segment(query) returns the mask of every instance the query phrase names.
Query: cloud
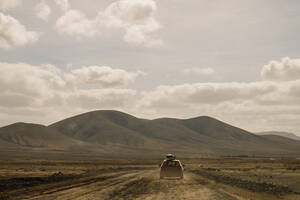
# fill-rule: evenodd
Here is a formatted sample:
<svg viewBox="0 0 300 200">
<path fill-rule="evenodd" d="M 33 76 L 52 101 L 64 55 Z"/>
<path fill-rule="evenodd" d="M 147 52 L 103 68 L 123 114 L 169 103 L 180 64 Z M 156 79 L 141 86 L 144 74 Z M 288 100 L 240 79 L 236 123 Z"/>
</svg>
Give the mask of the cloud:
<svg viewBox="0 0 300 200">
<path fill-rule="evenodd" d="M 110 21 L 112 26 L 127 26 L 139 24 L 143 24 L 148 23 L 148 21 L 153 19 L 154 12 L 155 12 L 157 8 L 156 3 L 152 0 L 120 0 L 110 4 L 105 10 L 104 12 L 106 17 L 110 18 L 109 21 Z"/>
<path fill-rule="evenodd" d="M 298 59 L 283 58 L 280 62 L 273 61 L 262 67 L 262 81 L 244 83 L 240 82 L 206 83 L 189 83 L 174 85 L 164 85 L 158 86 L 153 90 L 141 93 L 142 98 L 138 103 L 137 108 L 145 113 L 151 113 L 152 116 L 185 117 L 204 115 L 212 116 L 224 120 L 237 126 L 245 128 L 251 131 L 271 130 L 296 131 L 300 132 L 299 126 L 295 123 L 300 117 L 300 80 L 298 74 Z M 190 73 L 194 70 L 187 70 Z"/>
<path fill-rule="evenodd" d="M 2 95 L 6 93 L 11 94 L 18 94 L 36 99 L 39 97 L 47 96 L 48 89 L 55 89 L 55 86 L 61 85 L 59 81 L 61 78 L 58 72 L 51 71 L 52 66 L 42 66 L 44 67 L 33 66 L 26 64 L 20 63 L 14 64 L 4 63 L 0 63 L 0 90 Z"/>
<path fill-rule="evenodd" d="M 93 19 L 88 19 L 82 11 L 74 10 L 70 10 L 66 9 L 66 12 L 57 21 L 55 26 L 57 31 L 62 34 L 65 34 L 76 38 L 93 37 L 100 34 L 105 31 L 120 30 L 125 32 L 123 39 L 125 42 L 136 45 L 143 45 L 147 47 L 154 47 L 163 45 L 163 41 L 153 36 L 153 34 L 161 28 L 160 23 L 155 18 L 155 13 L 157 10 L 156 2 L 152 0 L 120 0 L 110 4 L 109 6 L 102 11 L 99 11 L 98 15 Z"/>
<path fill-rule="evenodd" d="M 79 11 L 75 10 L 68 10 L 63 16 L 58 19 L 55 26 L 57 31 L 62 34 L 64 34 L 72 36 L 79 39 L 83 37 L 91 37 L 95 36 L 98 31 L 97 28 L 97 21 L 87 19 L 85 15 Z"/>
<path fill-rule="evenodd" d="M 105 22 L 108 27 L 119 28 L 125 29 L 124 41 L 135 44 L 140 45 L 142 44 L 147 46 L 158 45 L 162 45 L 162 41 L 151 37 L 151 33 L 155 32 L 161 28 L 161 26 L 155 18 L 155 13 L 157 10 L 157 6 L 155 1 L 151 0 L 142 0 L 144 1 L 136 0 L 120 0 L 113 3 L 106 8 L 103 14 L 104 19 L 105 17 Z"/>
<path fill-rule="evenodd" d="M 5 93 L 1 95 L 0 96 L 0 105 L 3 107 L 12 107 L 16 108 L 19 107 L 23 107 L 25 105 L 32 105 L 32 104 L 34 101 L 34 99 L 28 96 L 21 94 L 9 93 Z"/>
<path fill-rule="evenodd" d="M 5 11 L 9 10 L 22 4 L 22 0 L 1 0 L 0 3 L 0 10 Z"/>
<path fill-rule="evenodd" d="M 134 81 L 137 77 L 138 76 L 143 74 L 143 72 L 128 72 L 122 69 L 114 69 L 110 67 L 106 66 L 90 66 L 86 67 L 83 67 L 79 69 L 71 70 L 71 74 L 75 76 L 76 80 L 84 83 L 102 85 L 100 86 L 107 87 L 121 87 L 125 86 L 129 83 Z"/>
<path fill-rule="evenodd" d="M 123 87 L 130 81 L 134 81 L 138 73 L 129 72 L 119 69 L 114 69 L 110 67 L 85 67 L 74 70 L 67 71 L 63 71 L 52 65 L 34 66 L 22 63 L 15 64 L 5 63 L 0 63 L 0 108 L 17 107 L 32 109 L 45 109 L 55 107 L 64 107 L 68 109 L 85 109 L 89 108 L 94 109 L 106 107 L 116 107 L 122 105 L 136 95 L 136 91 L 130 89 L 120 88 L 114 88 L 118 86 Z"/>
<path fill-rule="evenodd" d="M 274 130 L 296 131 L 300 132 L 300 129 L 296 122 L 297 122 L 300 116 L 300 80 L 293 80 L 295 81 L 277 82 L 266 81 L 247 83 L 203 83 L 160 86 L 151 91 L 146 92 L 142 92 L 140 101 L 138 101 L 137 108 L 141 113 L 146 113 L 146 117 L 150 115 L 154 118 L 163 116 L 170 117 L 189 118 L 193 116 L 197 116 L 206 115 L 218 118 L 234 125 L 251 131 Z"/>
<path fill-rule="evenodd" d="M 262 83 L 256 82 L 258 83 L 206 83 L 186 84 L 171 86 L 161 86 L 157 87 L 154 91 L 144 93 L 144 97 L 142 101 L 142 105 L 153 107 L 162 107 L 166 106 L 170 107 L 180 107 L 200 105 L 213 105 L 218 104 L 224 102 L 237 101 L 246 101 L 257 97 L 261 97 L 275 91 L 277 89 L 275 84 L 271 83 Z"/>
<path fill-rule="evenodd" d="M 74 69 L 63 70 L 53 65 L 41 65 L 37 66 L 23 63 L 0 63 L 0 113 L 1 125 L 11 123 L 18 121 L 23 121 L 41 123 L 48 123 L 53 122 L 59 118 L 67 117 L 71 115 L 98 109 L 113 109 L 124 110 L 124 108 L 132 108 L 136 103 L 138 93 L 135 90 L 124 87 L 129 83 L 135 81 L 136 77 L 143 73 L 139 72 L 129 72 L 122 69 L 107 67 L 91 66 Z"/>
<path fill-rule="evenodd" d="M 4 49 L 8 49 L 13 48 L 19 46 L 23 46 L 37 41 L 38 39 L 39 34 L 35 32 L 31 31 L 28 31 L 24 25 L 20 24 L 20 22 L 14 18 L 10 16 L 4 14 L 0 12 L 0 48 Z"/>
<path fill-rule="evenodd" d="M 188 68 L 183 70 L 184 74 L 191 75 L 197 75 L 204 76 L 211 75 L 215 73 L 214 69 L 210 68 Z"/>
<path fill-rule="evenodd" d="M 70 7 L 69 2 L 68 0 L 54 0 L 57 5 L 64 11 L 66 12 L 69 8 Z"/>
<path fill-rule="evenodd" d="M 186 84 L 166 86 L 159 86 L 154 90 L 147 92 L 143 92 L 143 97 L 139 105 L 141 107 L 159 109 L 170 108 L 175 109 L 196 108 L 213 107 L 221 105 L 229 105 L 236 106 L 236 110 L 242 106 L 240 105 L 249 105 L 242 109 L 252 110 L 255 112 L 260 111 L 264 112 L 262 108 L 266 108 L 273 107 L 275 113 L 276 107 L 283 105 L 286 107 L 298 107 L 300 100 L 300 80 L 294 80 L 296 81 L 280 82 L 273 82 L 267 81 L 244 83 L 235 82 L 227 83 L 204 83 Z M 259 109 L 254 108 L 252 107 L 262 107 Z M 219 111 L 214 108 L 215 113 Z"/>
<path fill-rule="evenodd" d="M 293 122 L 300 118 L 300 80 L 280 81 L 262 81 L 245 83 L 237 82 L 211 83 L 189 83 L 174 85 L 160 85 L 152 90 L 139 92 L 127 87 L 144 73 L 138 71 L 132 72 L 123 69 L 104 66 L 85 66 L 75 69 L 61 69 L 52 65 L 35 66 L 22 63 L 0 63 L 0 113 L 0 118 L 7 122 L 14 122 L 18 119 L 26 120 L 30 119 L 41 123 L 41 118 L 48 123 L 70 115 L 97 109 L 116 109 L 125 111 L 145 117 L 159 117 L 163 116 L 176 117 L 187 117 L 203 115 L 207 115 L 215 117 L 243 128 L 267 129 L 273 130 L 275 129 L 292 131 L 297 129 L 297 124 Z M 41 117 L 47 114 L 47 118 Z"/>
<path fill-rule="evenodd" d="M 44 0 L 41 0 L 40 3 L 38 3 L 35 7 L 36 16 L 41 19 L 45 21 L 47 21 L 51 13 L 51 8 L 47 5 L 49 4 L 46 4 Z"/>
<path fill-rule="evenodd" d="M 300 78 L 300 59 L 291 59 L 287 57 L 285 58 L 284 58 L 280 61 L 270 61 L 269 64 L 265 65 L 262 70 L 261 73 L 263 80 L 276 81 L 284 81 L 299 80 Z"/>
<path fill-rule="evenodd" d="M 127 89 L 113 89 L 109 88 L 111 89 L 101 89 L 81 90 L 74 93 L 70 94 L 66 100 L 67 104 L 69 105 L 73 105 L 74 107 L 78 106 L 83 109 L 97 109 L 102 108 L 102 109 L 114 107 L 120 108 L 121 107 L 127 102 L 133 101 L 137 100 L 135 98 L 137 93 L 135 90 Z"/>
</svg>

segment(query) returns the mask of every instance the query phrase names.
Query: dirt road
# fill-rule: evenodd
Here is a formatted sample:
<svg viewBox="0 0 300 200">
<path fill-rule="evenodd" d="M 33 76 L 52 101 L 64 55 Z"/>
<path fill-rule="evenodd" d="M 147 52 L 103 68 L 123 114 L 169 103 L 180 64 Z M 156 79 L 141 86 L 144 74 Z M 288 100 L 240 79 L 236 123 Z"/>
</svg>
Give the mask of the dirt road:
<svg viewBox="0 0 300 200">
<path fill-rule="evenodd" d="M 159 179 L 159 171 L 151 169 L 125 169 L 119 170 L 97 171 L 81 175 L 76 175 L 72 176 L 64 175 L 51 176 L 42 182 L 40 179 L 21 179 L 23 182 L 21 185 L 15 181 L 20 179 L 16 179 L 11 183 L 6 183 L 6 188 L 15 187 L 11 190 L 7 189 L 4 196 L 0 194 L 0 200 L 54 200 L 121 200 L 185 200 L 241 200 L 260 199 L 269 200 L 280 199 L 299 200 L 300 196 L 296 195 L 287 196 L 266 194 L 262 192 L 252 192 L 243 188 L 217 182 L 207 178 L 196 171 L 184 171 L 184 180 Z"/>
<path fill-rule="evenodd" d="M 115 200 L 124 199 L 128 200 L 132 199 L 149 200 L 169 200 L 167 199 L 178 200 L 187 199 L 191 200 L 195 199 L 200 200 L 211 200 L 218 199 L 227 200 L 238 199 L 224 192 L 207 187 L 205 182 L 197 179 L 197 175 L 186 172 L 183 180 L 161 180 L 158 178 L 159 170 L 131 170 L 131 171 L 107 173 L 74 179 L 51 184 L 41 185 L 30 189 L 32 190 L 21 190 L 13 194 L 17 196 L 16 199 L 41 200 L 90 200 Z"/>
<path fill-rule="evenodd" d="M 147 161 L 138 161 L 119 160 L 115 162 L 107 160 L 97 162 L 51 161 L 34 161 L 30 162 L 26 161 L 11 161 L 0 165 L 0 200 L 50 200 L 54 199 L 59 200 L 117 200 L 121 199 L 128 200 L 176 200 L 181 199 L 198 200 L 205 199 L 212 200 L 216 199 L 221 200 L 230 200 L 234 199 L 241 200 L 276 200 L 300 200 L 300 184 L 299 180 L 300 176 L 300 163 L 292 160 L 288 161 L 284 160 L 272 161 L 264 159 L 206 159 L 202 160 L 187 160 L 183 180 L 159 180 L 159 170 L 156 164 L 159 161 L 153 160 Z M 205 163 L 200 165 L 195 163 Z"/>
</svg>

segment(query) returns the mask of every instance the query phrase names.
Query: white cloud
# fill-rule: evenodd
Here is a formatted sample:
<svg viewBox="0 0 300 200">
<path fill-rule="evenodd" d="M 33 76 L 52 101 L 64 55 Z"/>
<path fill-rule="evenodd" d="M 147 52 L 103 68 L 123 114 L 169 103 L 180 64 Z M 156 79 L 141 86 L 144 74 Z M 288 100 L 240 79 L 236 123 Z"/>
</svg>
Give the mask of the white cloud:
<svg viewBox="0 0 300 200">
<path fill-rule="evenodd" d="M 0 3 L 0 10 L 4 11 L 9 10 L 22 4 L 22 0 L 1 0 Z"/>
<path fill-rule="evenodd" d="M 26 64 L 21 63 L 15 64 L 4 63 L 0 63 L 0 90 L 2 94 L 8 93 L 15 94 L 19 94 L 30 97 L 38 99 L 38 97 L 44 97 L 48 93 L 47 89 L 55 89 L 56 85 L 61 85 L 59 81 L 60 79 L 60 71 L 54 71 L 50 69 L 56 67 L 52 66 L 45 66 L 41 67 L 37 66 L 33 66 Z"/>
<path fill-rule="evenodd" d="M 138 103 L 137 107 L 140 112 L 149 114 L 153 117 L 161 116 L 168 117 L 190 118 L 192 116 L 197 116 L 206 115 L 218 118 L 232 124 L 250 131 L 273 130 L 300 131 L 299 127 L 296 123 L 300 116 L 300 79 L 295 81 L 277 82 L 267 82 L 267 81 L 248 83 L 207 83 L 187 84 L 168 86 L 158 86 L 155 90 L 142 93 L 142 98 Z"/>
<path fill-rule="evenodd" d="M 70 7 L 69 2 L 68 0 L 54 0 L 57 5 L 61 7 L 60 8 L 64 11 L 67 11 L 69 8 Z"/>
<path fill-rule="evenodd" d="M 83 110 L 89 108 L 97 109 L 105 107 L 116 107 L 122 105 L 131 99 L 136 95 L 136 91 L 130 89 L 120 88 L 110 88 L 118 86 L 122 87 L 130 81 L 133 81 L 138 74 L 119 69 L 113 69 L 109 67 L 85 67 L 78 69 L 65 72 L 54 66 L 50 65 L 38 66 L 34 66 L 22 63 L 16 64 L 0 63 L 0 107 L 4 108 L 13 107 L 20 107 L 23 109 L 35 109 L 39 110 L 54 107 L 64 107 L 67 109 L 72 109 L 74 108 Z"/>
<path fill-rule="evenodd" d="M 111 89 L 99 89 L 83 90 L 77 91 L 69 95 L 66 101 L 68 105 L 73 105 L 74 107 L 78 106 L 83 109 L 97 109 L 101 108 L 102 109 L 114 107 L 117 108 L 123 107 L 126 102 L 128 103 L 132 101 L 135 101 L 136 95 L 137 94 L 135 90 L 127 89 L 115 89 L 109 88 Z"/>
<path fill-rule="evenodd" d="M 205 83 L 187 84 L 171 86 L 158 86 L 155 90 L 150 92 L 144 93 L 144 97 L 141 104 L 150 107 L 162 107 L 166 106 L 170 107 L 182 107 L 200 105 L 207 105 L 211 104 L 214 105 L 219 103 L 226 102 L 236 101 L 236 102 L 249 100 L 266 95 L 277 90 L 277 85 L 272 83 L 266 82 L 262 83 L 259 82 L 255 83 Z"/>
<path fill-rule="evenodd" d="M 32 31 L 28 31 L 24 25 L 20 24 L 20 22 L 14 18 L 10 16 L 4 14 L 0 12 L 0 48 L 9 49 L 18 46 L 22 46 L 27 44 L 32 43 L 38 40 L 38 33 Z"/>
<path fill-rule="evenodd" d="M 45 21 L 47 21 L 51 13 L 51 9 L 48 4 L 46 4 L 44 0 L 41 0 L 40 3 L 38 3 L 35 7 L 36 16 L 41 19 Z"/>
<path fill-rule="evenodd" d="M 88 67 L 84 67 L 72 70 L 62 70 L 55 66 L 51 65 L 34 66 L 22 63 L 0 63 L 0 115 L 1 123 L 12 123 L 18 121 L 22 121 L 42 123 L 48 123 L 53 122 L 59 118 L 63 118 L 71 115 L 98 109 L 116 109 L 121 110 L 125 108 L 135 107 L 138 93 L 135 90 L 123 87 L 130 82 L 133 82 L 140 72 L 130 72 L 120 69 L 116 69 L 109 67 L 100 67 L 96 66 Z"/>
<path fill-rule="evenodd" d="M 125 31 L 123 38 L 125 42 L 136 45 L 143 45 L 147 47 L 163 46 L 163 41 L 152 35 L 162 27 L 155 18 L 155 13 L 157 10 L 156 2 L 152 0 L 120 0 L 110 4 L 107 8 L 99 12 L 97 16 L 93 19 L 88 19 L 81 11 L 75 10 L 70 10 L 66 9 L 66 13 L 56 21 L 56 30 L 60 33 L 69 35 L 77 38 L 88 37 L 92 37 L 100 34 L 106 30 L 110 31 L 115 30 Z"/>
<path fill-rule="evenodd" d="M 75 10 L 69 10 L 61 17 L 57 20 L 56 25 L 56 29 L 59 33 L 68 35 L 72 36 L 76 38 L 87 37 L 91 37 L 95 36 L 98 31 L 97 26 L 97 21 L 95 20 L 91 20 L 87 19 L 85 15 L 79 11 Z"/>
<path fill-rule="evenodd" d="M 291 131 L 300 130 L 299 126 L 295 123 L 300 116 L 300 81 L 298 71 L 298 59 L 290 59 L 286 58 L 279 62 L 271 62 L 263 67 L 262 72 L 263 81 L 245 83 L 237 82 L 209 83 L 201 83 L 174 85 L 164 85 L 156 87 L 154 90 L 142 93 L 142 97 L 137 107 L 144 112 L 149 113 L 154 116 L 183 117 L 206 115 L 212 116 L 249 130 L 280 130 Z M 188 70 L 189 73 L 194 70 Z"/>
<path fill-rule="evenodd" d="M 142 72 L 130 72 L 122 69 L 118 69 L 105 66 L 91 66 L 62 70 L 52 65 L 34 66 L 22 63 L 16 64 L 0 63 L 0 111 L 7 121 L 7 115 L 11 120 L 22 119 L 30 119 L 25 114 L 37 116 L 35 119 L 31 116 L 34 121 L 41 122 L 39 118 L 47 113 L 47 122 L 54 122 L 57 117 L 61 118 L 82 112 L 98 109 L 116 109 L 126 111 L 147 117 L 159 117 L 163 116 L 176 117 L 187 117 L 205 115 L 216 117 L 243 128 L 259 130 L 259 128 L 285 130 L 292 131 L 291 124 L 296 129 L 296 125 L 291 123 L 300 118 L 300 80 L 282 81 L 264 81 L 245 83 L 236 82 L 214 83 L 201 83 L 159 86 L 153 90 L 138 92 L 125 86 L 135 81 L 137 77 L 143 74 Z"/>
<path fill-rule="evenodd" d="M 76 69 L 71 71 L 72 75 L 74 75 L 76 80 L 84 83 L 93 84 L 97 84 L 104 87 L 121 87 L 125 86 L 129 83 L 135 81 L 136 77 L 143 74 L 142 72 L 128 72 L 122 69 L 114 69 L 110 67 L 106 66 L 91 66 L 87 67 L 83 67 L 79 69 Z"/>
<path fill-rule="evenodd" d="M 143 24 L 148 23 L 148 21 L 153 19 L 154 12 L 156 11 L 157 7 L 155 1 L 151 0 L 121 0 L 114 2 L 107 7 L 104 12 L 106 17 L 110 18 L 111 25 L 119 27 L 120 26 L 127 26 L 139 24 Z"/>
<path fill-rule="evenodd" d="M 287 57 L 285 58 L 284 58 L 280 61 L 272 61 L 268 64 L 264 66 L 262 70 L 261 75 L 264 80 L 277 81 L 282 81 L 299 80 L 300 78 L 300 59 L 291 59 Z"/>
<path fill-rule="evenodd" d="M 204 76 L 211 75 L 215 73 L 214 69 L 210 68 L 186 68 L 188 69 L 184 69 L 183 72 L 188 75 L 197 75 Z"/>
<path fill-rule="evenodd" d="M 153 44 L 157 45 L 161 45 L 162 41 L 151 37 L 151 33 L 155 32 L 161 28 L 161 26 L 155 18 L 155 13 L 157 10 L 157 6 L 155 1 L 151 0 L 120 0 L 113 3 L 106 8 L 102 16 L 106 19 L 105 22 L 108 27 L 123 28 L 126 32 L 124 36 L 124 41 L 135 44 L 140 45 L 152 46 Z"/>
</svg>

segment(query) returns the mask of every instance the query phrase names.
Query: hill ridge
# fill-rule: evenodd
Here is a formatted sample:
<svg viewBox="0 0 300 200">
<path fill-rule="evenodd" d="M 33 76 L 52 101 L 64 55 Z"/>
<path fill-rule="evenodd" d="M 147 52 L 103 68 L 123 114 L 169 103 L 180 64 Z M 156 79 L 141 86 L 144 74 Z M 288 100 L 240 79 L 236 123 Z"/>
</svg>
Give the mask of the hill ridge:
<svg viewBox="0 0 300 200">
<path fill-rule="evenodd" d="M 281 131 L 267 131 L 263 132 L 259 132 L 254 134 L 261 135 L 274 135 L 281 136 L 287 138 L 293 139 L 295 140 L 299 140 L 300 142 L 300 137 L 293 133 Z"/>
<path fill-rule="evenodd" d="M 96 152 L 108 155 L 116 154 L 119 155 L 151 155 L 172 152 L 184 155 L 270 155 L 296 155 L 300 155 L 300 141 L 291 141 L 284 138 L 259 136 L 214 118 L 207 116 L 202 116 L 185 119 L 169 118 L 165 117 L 150 120 L 136 117 L 123 112 L 111 110 L 97 110 L 70 117 L 59 121 L 48 126 L 29 124 L 28 123 L 22 131 L 15 127 L 21 126 L 20 123 L 0 128 L 0 140 L 6 137 L 18 138 L 22 141 L 40 142 L 44 148 L 61 149 L 68 151 L 72 151 L 75 149 L 86 151 Z M 58 143 L 64 143 L 69 144 L 69 148 L 63 148 Z M 12 143 L 26 146 L 25 142 L 18 144 L 18 142 L 11 140 Z M 40 134 L 31 131 L 34 130 L 40 130 Z M 39 148 L 37 144 L 31 148 Z M 45 138 L 41 137 L 45 134 Z"/>
</svg>

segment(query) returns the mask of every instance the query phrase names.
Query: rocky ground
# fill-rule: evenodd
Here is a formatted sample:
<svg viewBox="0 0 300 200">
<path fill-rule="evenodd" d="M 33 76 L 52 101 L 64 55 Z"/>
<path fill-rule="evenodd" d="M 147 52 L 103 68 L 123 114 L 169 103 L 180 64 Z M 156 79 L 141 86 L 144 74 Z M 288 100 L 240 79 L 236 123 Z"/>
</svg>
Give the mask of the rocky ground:
<svg viewBox="0 0 300 200">
<path fill-rule="evenodd" d="M 0 200 L 15 200 L 22 199 L 49 200 L 53 199 L 62 200 L 80 200 L 95 199 L 106 200 L 129 199 L 163 200 L 170 199 L 174 200 L 179 199 L 208 199 L 220 199 L 224 200 L 241 199 L 239 200 L 248 199 L 277 199 L 300 200 L 300 162 L 293 160 L 271 159 L 229 158 L 220 158 L 218 159 L 189 159 L 183 160 L 185 165 L 184 180 L 171 180 L 159 179 L 158 160 L 131 161 L 127 160 L 83 161 L 28 161 L 24 160 L 2 161 L 0 168 Z"/>
</svg>

